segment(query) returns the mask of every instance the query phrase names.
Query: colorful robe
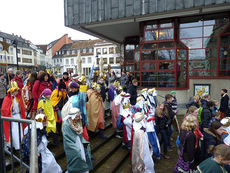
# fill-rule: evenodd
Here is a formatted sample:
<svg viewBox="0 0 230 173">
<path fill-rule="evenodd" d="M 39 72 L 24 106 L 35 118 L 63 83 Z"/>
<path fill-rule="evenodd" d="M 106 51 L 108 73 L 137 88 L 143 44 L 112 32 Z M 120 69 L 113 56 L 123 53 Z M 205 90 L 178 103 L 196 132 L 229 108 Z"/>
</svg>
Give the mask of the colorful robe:
<svg viewBox="0 0 230 173">
<path fill-rule="evenodd" d="M 33 95 L 32 93 L 33 85 L 30 81 L 29 83 L 27 79 L 26 82 L 23 88 L 22 89 L 22 97 L 23 103 L 25 107 L 25 110 L 27 113 L 28 114 L 29 109 L 33 108 L 31 107 L 32 105 L 30 104 L 33 104 Z"/>
<path fill-rule="evenodd" d="M 13 101 L 14 97 L 9 94 L 4 98 L 1 111 L 1 115 L 4 117 L 12 117 L 12 113 Z M 9 143 L 10 141 L 10 128 L 9 121 L 3 121 L 4 135 L 5 133 L 6 142 Z M 20 95 L 18 94 L 16 97 L 17 101 L 19 104 L 20 113 L 21 119 L 26 119 L 25 115 L 25 111 L 24 107 L 23 102 Z M 23 132 L 26 126 L 26 124 L 22 124 Z M 22 133 L 21 135 L 23 135 Z"/>
<path fill-rule="evenodd" d="M 87 91 L 87 95 L 89 100 L 88 101 L 86 105 L 87 109 L 87 114 L 89 122 L 88 126 L 88 130 L 93 131 L 93 132 L 97 129 L 104 129 L 104 122 L 103 107 L 103 103 L 101 95 L 95 91 L 91 89 Z"/>
<path fill-rule="evenodd" d="M 67 98 L 67 96 L 66 92 L 62 91 L 58 91 L 58 89 L 55 89 L 52 93 L 50 99 L 51 102 L 54 109 L 54 115 L 57 122 L 61 122 L 62 121 L 61 118 L 61 111 L 59 107 L 58 108 L 58 104 L 62 104 L 62 108 L 64 106 L 66 98 Z M 61 101 L 63 103 L 58 103 Z"/>
<path fill-rule="evenodd" d="M 66 155 L 67 163 L 67 169 L 69 173 L 77 173 L 84 172 L 88 171 L 92 169 L 91 155 L 90 146 L 89 142 L 86 141 L 82 136 L 83 135 L 78 135 L 72 128 L 70 125 L 68 120 L 67 120 L 63 122 L 62 130 L 63 136 L 64 150 Z M 80 138 L 80 142 L 79 140 Z"/>
<path fill-rule="evenodd" d="M 47 134 L 48 133 L 52 132 L 55 133 L 56 131 L 56 120 L 54 114 L 54 112 L 51 101 L 43 96 L 42 96 L 38 104 L 38 109 L 37 107 L 38 113 L 42 113 L 46 115 L 47 117 L 48 123 L 46 127 Z"/>
</svg>

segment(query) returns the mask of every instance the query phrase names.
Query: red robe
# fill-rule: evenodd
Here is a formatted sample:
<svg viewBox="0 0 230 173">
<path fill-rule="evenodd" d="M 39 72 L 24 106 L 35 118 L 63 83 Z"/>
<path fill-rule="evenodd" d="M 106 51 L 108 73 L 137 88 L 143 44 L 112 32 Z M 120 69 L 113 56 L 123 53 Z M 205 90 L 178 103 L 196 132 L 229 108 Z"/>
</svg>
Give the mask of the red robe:
<svg viewBox="0 0 230 173">
<path fill-rule="evenodd" d="M 1 115 L 4 117 L 12 117 L 12 103 L 13 97 L 12 95 L 12 100 L 10 94 L 9 94 L 4 98 L 1 111 Z M 5 133 L 6 142 L 9 143 L 10 141 L 10 130 L 9 121 L 3 121 L 4 135 Z M 21 119 L 26 119 L 25 115 L 25 111 L 24 107 L 23 102 L 19 94 L 15 97 L 17 97 L 19 103 L 19 107 L 21 112 Z M 24 134 L 24 130 L 27 125 L 26 124 L 22 124 L 23 132 Z"/>
</svg>

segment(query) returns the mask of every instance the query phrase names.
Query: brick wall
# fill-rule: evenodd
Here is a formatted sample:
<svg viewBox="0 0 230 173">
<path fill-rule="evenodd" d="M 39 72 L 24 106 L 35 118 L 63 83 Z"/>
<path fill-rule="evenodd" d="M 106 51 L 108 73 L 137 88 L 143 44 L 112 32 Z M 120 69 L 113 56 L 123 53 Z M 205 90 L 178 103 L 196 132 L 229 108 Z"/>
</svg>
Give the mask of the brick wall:
<svg viewBox="0 0 230 173">
<path fill-rule="evenodd" d="M 52 50 L 52 58 L 55 54 L 57 50 L 58 51 L 62 46 L 63 48 L 63 45 L 67 44 L 72 43 L 72 41 L 68 36 L 68 34 L 66 34 L 61 38 L 53 45 Z"/>
</svg>

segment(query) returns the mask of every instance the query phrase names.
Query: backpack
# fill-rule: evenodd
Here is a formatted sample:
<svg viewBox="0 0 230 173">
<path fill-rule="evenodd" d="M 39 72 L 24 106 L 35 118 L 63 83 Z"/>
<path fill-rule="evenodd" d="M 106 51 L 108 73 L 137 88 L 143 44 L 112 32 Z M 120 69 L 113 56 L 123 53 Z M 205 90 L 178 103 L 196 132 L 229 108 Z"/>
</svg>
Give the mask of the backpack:
<svg viewBox="0 0 230 173">
<path fill-rule="evenodd" d="M 201 114 L 203 110 L 203 107 L 200 107 L 198 110 L 198 122 L 201 123 Z"/>
</svg>

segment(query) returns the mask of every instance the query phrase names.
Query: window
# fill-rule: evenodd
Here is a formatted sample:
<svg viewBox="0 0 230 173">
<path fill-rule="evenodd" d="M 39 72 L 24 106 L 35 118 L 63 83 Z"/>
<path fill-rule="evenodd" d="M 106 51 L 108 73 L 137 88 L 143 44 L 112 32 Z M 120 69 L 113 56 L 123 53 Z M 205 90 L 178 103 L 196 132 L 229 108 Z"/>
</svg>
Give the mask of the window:
<svg viewBox="0 0 230 173">
<path fill-rule="evenodd" d="M 114 49 L 115 48 L 111 47 L 109 49 L 109 54 L 114 54 Z"/>
<path fill-rule="evenodd" d="M 3 49 L 3 47 L 1 43 L 0 45 L 0 51 L 4 50 Z"/>
<path fill-rule="evenodd" d="M 65 64 L 68 65 L 69 65 L 69 59 L 65 59 Z"/>
<path fill-rule="evenodd" d="M 120 64 L 120 57 L 116 57 L 116 64 Z"/>
<path fill-rule="evenodd" d="M 20 49 L 17 49 L 17 53 L 20 54 Z"/>
<path fill-rule="evenodd" d="M 3 39 L 4 38 L 0 37 L 0 41 L 3 41 Z"/>
<path fill-rule="evenodd" d="M 72 54 L 76 54 L 77 51 L 76 50 L 72 50 Z"/>
<path fill-rule="evenodd" d="M 115 49 L 117 54 L 121 52 L 120 51 L 119 47 L 116 47 Z"/>
<path fill-rule="evenodd" d="M 28 50 L 22 49 L 22 54 L 25 55 L 32 55 L 32 51 Z"/>
<path fill-rule="evenodd" d="M 21 62 L 21 58 L 18 58 L 18 62 Z"/>
<path fill-rule="evenodd" d="M 144 34 L 138 39 L 135 37 L 130 37 L 125 40 L 126 43 L 124 47 L 124 69 L 132 73 L 135 78 L 140 79 L 140 87 L 147 87 L 170 88 L 176 88 L 181 89 L 188 88 L 188 78 L 209 78 L 230 77 L 230 27 L 229 16 L 226 14 L 216 14 L 214 15 L 210 15 L 194 17 L 189 17 L 174 19 L 170 21 L 152 21 L 146 24 L 142 32 Z M 116 59 L 116 63 L 120 63 L 120 60 Z M 135 40 L 141 40 L 140 42 L 136 42 Z"/>
<path fill-rule="evenodd" d="M 100 59 L 101 58 L 97 58 L 97 65 L 99 65 Z"/>
<path fill-rule="evenodd" d="M 62 63 L 62 59 L 60 59 L 60 63 Z"/>
<path fill-rule="evenodd" d="M 109 59 L 109 64 L 114 64 L 114 59 L 115 58 L 111 57 Z"/>
<path fill-rule="evenodd" d="M 91 68 L 83 68 L 83 74 L 86 74 L 84 75 L 89 76 L 91 71 Z"/>
<path fill-rule="evenodd" d="M 32 63 L 32 59 L 26 58 L 22 58 L 22 63 Z"/>
<path fill-rule="evenodd" d="M 103 58 L 103 64 L 108 64 L 107 59 L 108 58 Z"/>
<path fill-rule="evenodd" d="M 56 59 L 54 59 L 54 65 L 56 63 Z"/>
<path fill-rule="evenodd" d="M 103 54 L 107 54 L 107 48 L 103 48 Z"/>
<path fill-rule="evenodd" d="M 82 58 L 82 63 L 85 63 L 85 58 Z"/>
<path fill-rule="evenodd" d="M 10 54 L 13 54 L 13 48 L 14 47 L 10 46 L 9 51 Z"/>
<path fill-rule="evenodd" d="M 83 51 L 84 55 L 86 53 L 86 49 L 84 47 Z"/>
<path fill-rule="evenodd" d="M 88 63 L 92 63 L 92 58 L 90 57 L 88 57 Z"/>
<path fill-rule="evenodd" d="M 89 48 L 89 53 L 92 53 L 93 51 L 93 49 L 91 48 Z"/>
<path fill-rule="evenodd" d="M 74 60 L 75 59 L 71 58 L 71 64 L 74 65 Z"/>
<path fill-rule="evenodd" d="M 67 50 L 67 55 L 70 55 L 71 53 L 71 51 L 69 50 Z"/>
<path fill-rule="evenodd" d="M 57 59 L 57 63 L 59 63 L 59 59 Z"/>
<path fill-rule="evenodd" d="M 101 48 L 97 48 L 96 50 L 96 54 L 99 55 L 101 54 Z"/>
</svg>

